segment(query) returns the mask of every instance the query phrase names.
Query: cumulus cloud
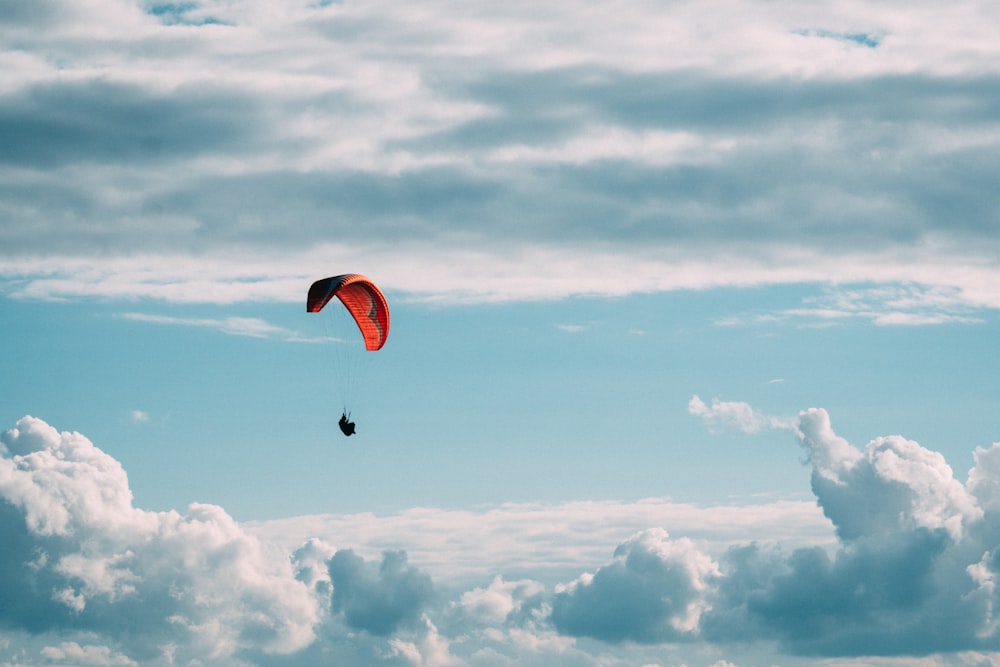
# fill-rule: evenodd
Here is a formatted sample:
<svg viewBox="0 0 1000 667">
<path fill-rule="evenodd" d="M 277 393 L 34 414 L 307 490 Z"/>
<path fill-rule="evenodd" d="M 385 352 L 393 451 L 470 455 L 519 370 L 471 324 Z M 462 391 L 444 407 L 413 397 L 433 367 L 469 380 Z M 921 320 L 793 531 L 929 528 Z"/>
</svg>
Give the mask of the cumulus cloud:
<svg viewBox="0 0 1000 667">
<path fill-rule="evenodd" d="M 487 587 L 473 589 L 462 594 L 457 605 L 466 617 L 477 621 L 486 626 L 500 626 L 513 615 L 520 613 L 530 601 L 539 597 L 544 591 L 544 586 L 533 580 L 506 581 L 501 575 L 497 575 Z"/>
<path fill-rule="evenodd" d="M 0 626 L 44 638 L 33 655 L 49 664 L 206 664 L 291 665 L 333 660 L 340 664 L 494 665 L 595 664 L 608 655 L 583 639 L 632 657 L 634 664 L 662 664 L 665 651 L 682 653 L 686 645 L 717 664 L 762 642 L 774 642 L 785 652 L 816 657 L 982 655 L 1000 650 L 1000 503 L 997 499 L 1000 443 L 978 449 L 966 483 L 959 482 L 942 456 L 900 436 L 881 436 L 859 449 L 835 433 L 825 409 L 804 409 L 783 433 L 793 434 L 805 452 L 817 505 L 832 524 L 838 539 L 805 546 L 777 533 L 769 540 L 730 537 L 725 543 L 672 534 L 653 524 L 620 541 L 611 556 L 552 586 L 531 577 L 505 577 L 495 559 L 493 574 L 472 587 L 455 583 L 480 576 L 474 569 L 457 578 L 446 565 L 437 569 L 440 583 L 399 548 L 371 557 L 314 536 L 291 551 L 252 534 L 217 506 L 193 504 L 184 514 L 136 509 L 123 467 L 79 433 L 59 432 L 38 418 L 26 417 L 0 436 L 0 523 L 5 539 L 0 555 Z M 405 540 L 438 544 L 437 559 L 447 561 L 431 528 L 437 515 L 425 509 L 407 518 L 416 528 Z M 629 506 L 648 523 L 681 517 L 641 503 Z M 374 537 L 343 531 L 364 546 Z M 557 515 L 536 506 L 549 526 Z M 585 513 L 564 508 L 560 521 Z M 482 513 L 468 525 L 498 520 Z M 431 551 L 417 549 L 422 563 L 432 561 Z M 601 522 L 610 520 L 615 506 L 602 509 Z M 592 558 L 592 551 L 582 550 L 573 564 Z M 523 508 L 519 525 L 533 526 Z M 701 513 L 700 522 L 713 521 L 714 513 Z"/>
<path fill-rule="evenodd" d="M 369 563 L 349 549 L 336 552 L 329 562 L 330 579 L 333 585 L 333 612 L 343 615 L 345 622 L 349 627 L 381 636 L 393 634 L 400 627 L 417 623 L 434 593 L 432 582 L 428 575 L 407 564 L 407 554 L 401 551 L 384 553 L 381 563 Z"/>
<path fill-rule="evenodd" d="M 748 542 L 712 556 L 690 541 L 669 539 L 665 531 L 646 531 L 621 544 L 611 562 L 555 591 L 550 620 L 561 633 L 576 637 L 593 637 L 609 642 L 709 642 L 720 644 L 771 639 L 792 653 L 817 656 L 926 655 L 956 651 L 990 651 L 1000 649 L 1000 625 L 996 613 L 1000 534 L 996 498 L 998 445 L 976 451 L 976 462 L 965 485 L 958 481 L 942 456 L 900 436 L 877 437 L 860 450 L 835 433 L 825 409 L 809 409 L 787 424 L 805 451 L 818 506 L 833 523 L 838 537 L 837 545 L 796 548 L 786 553 L 779 542 Z M 692 413 L 725 420 L 752 432 L 766 422 L 748 405 L 716 403 L 712 408 L 694 397 Z"/>
<path fill-rule="evenodd" d="M 705 597 L 712 579 L 718 575 L 717 564 L 701 552 L 687 539 L 671 540 L 663 529 L 651 529 L 632 538 L 616 549 L 613 561 L 591 574 L 585 574 L 553 597 L 551 618 L 556 628 L 566 634 L 592 637 L 609 641 L 669 642 L 682 639 L 696 632 L 702 614 L 708 607 Z"/>
<path fill-rule="evenodd" d="M 835 526 L 840 543 L 834 548 L 806 547 L 785 554 L 779 545 L 753 543 L 732 547 L 712 563 L 712 576 L 698 601 L 700 637 L 717 642 L 772 638 L 794 653 L 831 656 L 925 654 L 958 650 L 995 650 L 1000 644 L 995 614 L 998 529 L 994 495 L 996 471 L 994 448 L 976 450 L 976 463 L 965 486 L 956 479 L 942 456 L 898 435 L 875 438 L 861 452 L 835 433 L 825 409 L 803 410 L 792 426 L 806 453 L 817 503 Z M 693 589 L 686 577 L 677 582 L 662 567 L 642 589 L 660 591 L 650 599 L 660 604 L 633 604 L 629 608 L 645 618 L 631 621 L 631 629 L 662 621 L 667 601 L 688 600 Z M 640 587 L 624 583 L 605 589 L 614 600 L 592 605 L 591 609 L 611 608 L 632 598 Z M 553 620 L 561 630 L 573 634 L 592 634 L 587 624 L 569 624 L 554 605 Z M 598 573 L 573 585 L 598 591 Z M 622 576 L 629 570 L 619 562 L 606 566 Z M 604 637 L 609 640 L 637 639 L 623 633 Z M 721 413 L 748 415 L 747 406 Z"/>
<path fill-rule="evenodd" d="M 242 529 L 218 506 L 194 504 L 185 513 L 144 511 L 134 507 L 125 472 L 118 463 L 79 433 L 59 432 L 38 418 L 26 417 L 1 435 L 6 454 L 0 461 L 0 519 L 5 537 L 0 595 L 9 602 L 2 607 L 3 625 L 33 631 L 87 629 L 119 641 L 130 657 L 150 659 L 169 653 L 179 660 L 207 656 L 220 659 L 251 649 L 274 654 L 297 651 L 311 642 L 319 608 L 317 600 L 294 575 L 291 562 Z M 92 655 L 93 651 L 66 644 L 49 653 Z"/>
<path fill-rule="evenodd" d="M 392 657 L 403 657 L 411 664 L 429 667 L 446 667 L 452 665 L 463 665 L 463 661 L 456 658 L 450 653 L 450 642 L 440 634 L 437 628 L 427 617 L 422 616 L 423 630 L 417 641 L 409 641 L 399 638 L 394 638 L 389 641 Z"/>
<path fill-rule="evenodd" d="M 983 518 L 983 511 L 966 488 L 954 478 L 952 470 L 941 455 L 899 436 L 880 437 L 869 443 L 863 454 L 833 432 L 826 410 L 814 409 L 802 413 L 797 421 L 800 438 L 813 468 L 812 486 L 819 503 L 844 539 L 917 529 L 944 530 L 955 540 L 961 539 L 964 527 Z"/>
<path fill-rule="evenodd" d="M 970 493 L 975 497 L 979 504 L 985 511 L 993 513 L 1000 510 L 1000 443 L 995 443 L 989 448 L 977 448 L 974 453 L 975 466 L 969 471 L 967 487 Z"/>
</svg>

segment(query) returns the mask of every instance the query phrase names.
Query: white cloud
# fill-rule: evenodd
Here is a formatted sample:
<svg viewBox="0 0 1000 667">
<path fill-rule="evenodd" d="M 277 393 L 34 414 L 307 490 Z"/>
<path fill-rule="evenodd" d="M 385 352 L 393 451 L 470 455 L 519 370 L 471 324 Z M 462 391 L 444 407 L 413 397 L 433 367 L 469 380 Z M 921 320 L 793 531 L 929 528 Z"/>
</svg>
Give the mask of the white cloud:
<svg viewBox="0 0 1000 667">
<path fill-rule="evenodd" d="M 307 251 L 290 251 L 282 257 L 268 257 L 244 250 L 245 259 L 232 259 L 232 252 L 201 259 L 198 268 L 184 255 L 122 257 L 95 265 L 90 259 L 55 255 L 44 259 L 12 258 L 0 272 L 7 282 L 4 291 L 12 298 L 62 300 L 95 297 L 117 299 L 152 298 L 173 303 L 298 302 L 315 276 L 328 275 L 332 256 L 377 279 L 382 287 L 409 298 L 443 303 L 557 299 L 577 295 L 620 296 L 638 292 L 709 289 L 724 286 L 749 287 L 770 284 L 813 283 L 834 280 L 843 282 L 910 283 L 917 274 L 930 289 L 949 291 L 953 296 L 948 302 L 928 302 L 920 312 L 868 312 L 811 307 L 767 315 L 772 319 L 814 321 L 861 317 L 887 325 L 892 318 L 908 318 L 910 323 L 976 322 L 976 309 L 1000 309 L 1000 289 L 995 266 L 967 266 L 973 260 L 967 255 L 939 255 L 922 251 L 913 257 L 881 257 L 878 253 L 848 257 L 804 250 L 788 253 L 778 261 L 762 258 L 752 251 L 720 258 L 702 254 L 701 248 L 677 250 L 634 248 L 626 254 L 583 246 L 566 247 L 536 243 L 524 250 L 501 241 L 502 252 L 440 246 L 433 248 L 399 241 L 392 248 L 320 244 Z M 733 318 L 728 324 L 742 323 L 746 318 Z"/>
<path fill-rule="evenodd" d="M 702 614 L 710 608 L 706 596 L 714 579 L 719 575 L 718 565 L 686 538 L 670 539 L 664 529 L 650 529 L 632 537 L 617 548 L 613 560 L 592 574 L 586 573 L 557 593 L 553 600 L 552 620 L 560 632 L 576 636 L 588 636 L 609 641 L 667 642 L 680 640 L 697 631 Z"/>
<path fill-rule="evenodd" d="M 861 654 L 892 656 L 905 652 L 928 655 L 944 649 L 960 634 L 962 646 L 972 649 L 997 644 L 996 631 L 983 632 L 983 622 L 991 617 L 992 569 L 977 562 L 984 548 L 994 549 L 993 537 L 982 543 L 983 529 L 994 521 L 975 504 L 940 456 L 900 437 L 874 439 L 863 454 L 834 434 L 825 411 L 816 409 L 800 413 L 798 432 L 809 452 L 817 501 L 836 526 L 842 544 L 834 551 L 800 548 L 788 556 L 754 546 L 736 547 L 722 557 L 723 578 L 702 631 L 713 637 L 774 637 L 795 653 L 816 654 L 840 653 L 848 645 Z"/>
<path fill-rule="evenodd" d="M 342 515 L 328 514 L 243 523 L 247 531 L 292 550 L 313 536 L 327 543 L 354 545 L 360 555 L 375 560 L 383 551 L 405 549 L 410 561 L 439 579 L 475 589 L 501 573 L 505 582 L 518 581 L 525 577 L 550 585 L 562 581 L 606 557 L 610 545 L 619 544 L 631 535 L 653 526 L 670 526 L 673 531 L 694 540 L 706 553 L 719 554 L 734 542 L 757 540 L 797 546 L 832 544 L 831 526 L 812 501 L 794 499 L 705 506 L 662 498 L 649 498 L 634 502 L 608 501 L 579 501 L 554 504 L 540 503 L 511 503 L 466 510 L 419 508 L 378 516 L 369 513 Z M 450 545 L 444 556 L 439 545 Z"/>
<path fill-rule="evenodd" d="M 120 316 L 130 320 L 156 324 L 196 327 L 213 329 L 227 334 L 260 338 L 275 338 L 288 341 L 299 342 L 320 342 L 333 340 L 314 337 L 309 337 L 290 329 L 272 324 L 259 318 L 239 317 L 213 318 L 186 318 L 138 313 L 125 313 Z M 136 413 L 142 411 L 135 411 L 132 416 L 136 418 Z"/>
<path fill-rule="evenodd" d="M 976 448 L 974 454 L 975 466 L 969 471 L 968 476 L 967 488 L 984 510 L 994 512 L 1000 509 L 1000 441 L 987 448 Z"/>
<path fill-rule="evenodd" d="M 411 663 L 422 667 L 446 667 L 450 665 L 461 665 L 465 663 L 450 654 L 448 640 L 441 635 L 430 619 L 425 616 L 422 619 L 425 631 L 421 636 L 418 642 L 410 642 L 395 638 L 389 641 L 393 654 L 403 656 Z"/>
<path fill-rule="evenodd" d="M 951 468 L 940 453 L 925 449 L 917 443 L 898 436 L 879 437 L 867 446 L 867 457 L 874 471 L 880 479 L 909 487 L 913 496 L 911 511 L 916 525 L 933 529 L 944 528 L 957 540 L 961 537 L 963 526 L 982 518 L 983 512 L 974 498 L 954 476 Z"/>
<path fill-rule="evenodd" d="M 115 653 L 107 647 L 91 645 L 82 646 L 75 642 L 62 642 L 57 646 L 51 646 L 43 648 L 40 653 L 48 663 L 56 665 L 72 665 L 81 667 L 92 666 L 110 667 L 114 666 L 137 667 L 138 663 L 123 655 Z"/>
<path fill-rule="evenodd" d="M 33 9 L 18 1 L 0 25 L 10 49 L 0 51 L 5 152 L 0 197 L 3 293 L 31 299 L 150 298 L 176 302 L 296 301 L 304 283 L 344 260 L 407 296 L 442 301 L 494 301 L 802 282 L 916 285 L 943 302 L 868 310 L 808 307 L 784 317 L 826 322 L 833 313 L 886 325 L 977 322 L 980 308 L 1000 308 L 994 227 L 997 123 L 989 111 L 997 64 L 996 10 L 977 1 L 874 9 L 861 2 L 761 8 L 752 0 L 662 6 L 643 0 L 589 7 L 524 3 L 456 8 L 438 0 L 402 10 L 392 3 L 305 3 L 276 8 L 255 0 L 168 4 L 108 2 L 72 3 L 53 0 Z"/>
<path fill-rule="evenodd" d="M 744 402 L 729 402 L 713 398 L 711 407 L 696 395 L 691 398 L 688 404 L 688 412 L 693 415 L 701 417 L 711 430 L 718 430 L 724 427 L 733 428 L 746 433 L 756 433 L 766 429 L 780 428 L 785 429 L 793 427 L 790 419 L 763 415 Z"/>
<path fill-rule="evenodd" d="M 802 326 L 817 327 L 856 321 L 867 321 L 879 326 L 921 326 L 947 324 L 975 324 L 983 321 L 977 313 L 977 305 L 964 290 L 953 286 L 937 285 L 901 284 L 859 288 L 826 288 L 821 296 L 807 298 L 800 307 L 764 313 L 731 316 L 718 320 L 717 324 L 723 326 L 763 325 L 786 322 Z"/>
<path fill-rule="evenodd" d="M 491 626 L 502 625 L 511 614 L 520 611 L 526 601 L 543 593 L 545 588 L 539 583 L 531 580 L 506 581 L 498 574 L 486 588 L 475 588 L 462 594 L 459 600 L 458 605 L 466 616 L 476 620 L 484 625 Z"/>
<path fill-rule="evenodd" d="M 332 605 L 334 613 L 343 615 L 345 623 L 351 628 L 380 636 L 394 635 L 401 627 L 413 627 L 421 621 L 423 611 L 433 595 L 433 585 L 430 576 L 407 563 L 407 556 L 404 551 L 384 552 L 380 563 L 368 563 L 351 549 L 337 551 L 330 560 L 328 565 L 333 591 Z"/>
<path fill-rule="evenodd" d="M 289 653 L 313 642 L 319 603 L 295 577 L 289 559 L 244 531 L 218 506 L 193 504 L 186 513 L 144 511 L 133 507 L 127 478 L 120 464 L 78 433 L 59 432 L 38 418 L 26 417 L 1 436 L 9 456 L 0 459 L 0 506 L 8 548 L 3 558 L 5 574 L 2 586 L 5 598 L 23 600 L 3 613 L 6 626 L 30 623 L 30 613 L 42 614 L 48 628 L 88 628 L 120 642 L 128 651 L 151 657 L 176 647 L 175 657 L 213 656 L 220 659 L 251 649 L 271 653 Z"/>
<path fill-rule="evenodd" d="M 798 433 L 814 471 L 814 489 L 822 506 L 837 527 L 840 535 L 847 538 L 876 534 L 877 530 L 904 530 L 912 528 L 943 529 L 955 540 L 961 539 L 965 527 L 983 518 L 983 511 L 974 498 L 954 476 L 944 457 L 900 436 L 881 437 L 870 442 L 863 454 L 833 432 L 828 415 L 823 409 L 812 409 L 799 414 Z"/>
<path fill-rule="evenodd" d="M 899 436 L 878 437 L 860 451 L 835 433 L 825 409 L 801 411 L 792 429 L 807 452 L 817 503 L 774 503 L 754 506 L 702 507 L 652 499 L 633 503 L 601 502 L 513 505 L 464 512 L 420 508 L 389 516 L 327 516 L 239 525 L 217 506 L 194 504 L 183 514 L 135 509 L 124 469 L 79 433 L 60 433 L 41 420 L 26 416 L 0 438 L 0 519 L 6 540 L 0 561 L 3 624 L 43 636 L 35 655 L 51 664 L 167 665 L 195 659 L 205 664 L 313 664 L 323 656 L 349 666 L 401 660 L 420 665 L 592 664 L 610 656 L 631 656 L 633 664 L 651 663 L 688 647 L 725 665 L 727 648 L 748 649 L 769 641 L 794 654 L 837 657 L 848 647 L 872 655 L 871 664 L 891 664 L 898 655 L 947 656 L 943 664 L 1000 649 L 997 582 L 1000 532 L 994 447 L 979 450 L 965 486 L 955 479 L 943 457 Z M 831 520 L 838 538 L 832 541 L 820 510 Z M 602 649 L 576 640 L 594 638 Z M 608 561 L 608 545 L 619 544 Z"/>
<path fill-rule="evenodd" d="M 815 474 L 837 483 L 842 483 L 842 478 L 858 465 L 864 457 L 847 441 L 833 431 L 829 415 L 824 409 L 808 409 L 799 415 L 796 426 L 800 439 L 807 452 L 807 461 L 813 468 Z"/>
<path fill-rule="evenodd" d="M 487 161 L 522 163 L 543 162 L 559 163 L 564 162 L 581 165 L 604 161 L 632 161 L 659 167 L 678 164 L 702 164 L 717 161 L 719 155 L 737 147 L 737 141 L 725 138 L 708 141 L 703 137 L 684 132 L 633 132 L 617 127 L 593 127 L 583 129 L 580 135 L 561 145 L 542 148 L 527 145 L 507 146 L 488 156 Z"/>
<path fill-rule="evenodd" d="M 686 630 L 697 630 L 699 636 L 720 646 L 732 641 L 776 640 L 791 653 L 833 656 L 856 652 L 878 656 L 872 664 L 892 664 L 899 654 L 942 655 L 943 664 L 962 664 L 962 658 L 946 653 L 958 643 L 973 653 L 1000 645 L 994 610 L 1000 602 L 995 585 L 1000 524 L 992 502 L 993 450 L 978 450 L 966 489 L 939 454 L 898 436 L 876 437 L 862 452 L 834 433 L 826 410 L 812 409 L 801 412 L 793 428 L 808 453 L 817 502 L 836 527 L 840 542 L 835 548 L 801 547 L 786 555 L 780 545 L 742 544 L 713 557 L 689 543 L 673 543 L 661 532 L 641 550 L 630 540 L 618 547 L 615 560 L 591 574 L 582 575 L 553 597 L 553 621 L 562 632 L 620 642 L 698 641 Z M 680 623 L 674 613 L 683 607 L 697 623 Z M 703 563 L 685 577 L 685 564 Z M 745 418 L 749 405 L 735 412 Z M 698 402 L 695 412 L 708 407 Z M 981 508 L 979 498 L 991 503 Z"/>
</svg>

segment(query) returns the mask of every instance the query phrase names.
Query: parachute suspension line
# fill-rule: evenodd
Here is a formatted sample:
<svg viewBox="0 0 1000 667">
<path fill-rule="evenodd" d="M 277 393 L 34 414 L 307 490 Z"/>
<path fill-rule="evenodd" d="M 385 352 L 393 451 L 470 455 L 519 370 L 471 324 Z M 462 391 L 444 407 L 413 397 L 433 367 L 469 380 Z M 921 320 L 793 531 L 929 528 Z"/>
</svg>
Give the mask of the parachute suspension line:
<svg viewBox="0 0 1000 667">
<path fill-rule="evenodd" d="M 357 393 L 361 371 L 361 356 L 364 352 L 363 348 L 354 340 L 349 337 L 357 330 L 346 309 L 332 308 L 319 314 L 322 319 L 327 340 L 324 344 L 327 349 L 330 360 L 330 374 L 328 381 L 331 393 L 341 405 L 344 413 L 348 412 L 358 397 Z"/>
</svg>

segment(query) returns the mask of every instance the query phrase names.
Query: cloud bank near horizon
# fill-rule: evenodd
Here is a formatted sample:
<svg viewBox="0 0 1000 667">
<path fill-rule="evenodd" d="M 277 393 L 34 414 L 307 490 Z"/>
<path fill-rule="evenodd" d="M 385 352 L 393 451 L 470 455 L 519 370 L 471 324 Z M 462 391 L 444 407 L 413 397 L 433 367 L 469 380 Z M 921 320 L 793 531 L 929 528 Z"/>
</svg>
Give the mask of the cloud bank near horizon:
<svg viewBox="0 0 1000 667">
<path fill-rule="evenodd" d="M 193 504 L 183 513 L 136 509 L 123 467 L 78 432 L 60 432 L 40 419 L 26 416 L 0 437 L 0 519 L 4 534 L 0 621 L 8 647 L 20 633 L 43 639 L 36 656 L 21 650 L 22 663 L 66 664 L 86 659 L 98 664 L 172 664 L 196 659 L 205 664 L 290 665 L 335 658 L 345 664 L 489 665 L 504 661 L 540 665 L 557 658 L 569 664 L 596 665 L 607 651 L 642 652 L 663 646 L 699 647 L 721 657 L 747 643 L 773 642 L 790 654 L 823 657 L 984 654 L 1000 650 L 996 581 L 1000 566 L 1000 443 L 977 450 L 965 483 L 958 481 L 942 456 L 900 436 L 879 437 L 860 450 L 836 434 L 824 409 L 809 409 L 779 428 L 793 431 L 807 457 L 816 503 L 835 531 L 836 540 L 805 544 L 781 540 L 729 539 L 712 543 L 709 535 L 682 535 L 661 525 L 644 525 L 599 557 L 584 549 L 566 563 L 577 572 L 553 583 L 508 569 L 520 561 L 516 545 L 483 544 L 485 559 L 495 558 L 496 571 L 479 570 L 472 578 L 452 578 L 438 534 L 398 531 L 412 543 L 420 562 L 410 562 L 406 547 L 370 554 L 372 544 L 332 544 L 338 535 L 313 536 L 290 550 L 265 537 L 267 524 L 254 529 L 238 524 L 219 506 Z M 552 516 L 533 517 L 524 508 L 517 518 L 530 543 L 533 525 L 548 524 Z M 716 402 L 716 411 L 747 414 L 742 410 Z"/>
<path fill-rule="evenodd" d="M 692 1 L 664 7 L 641 0 L 583 9 L 572 3 L 506 3 L 503 8 L 430 2 L 402 11 L 392 3 L 271 3 L 249 0 L 169 4 L 116 0 L 46 1 L 8 3 L 0 17 L 0 203 L 0 289 L 11 297 L 52 299 L 148 297 L 178 303 L 300 299 L 301 285 L 339 265 L 376 276 L 390 290 L 433 301 L 497 301 L 800 282 L 921 285 L 926 308 L 943 289 L 960 308 L 920 313 L 925 319 L 970 317 L 967 308 L 1000 308 L 996 211 L 998 54 L 997 8 L 982 2 L 880 4 L 813 3 L 808 9 L 729 0 L 710 10 Z"/>
</svg>

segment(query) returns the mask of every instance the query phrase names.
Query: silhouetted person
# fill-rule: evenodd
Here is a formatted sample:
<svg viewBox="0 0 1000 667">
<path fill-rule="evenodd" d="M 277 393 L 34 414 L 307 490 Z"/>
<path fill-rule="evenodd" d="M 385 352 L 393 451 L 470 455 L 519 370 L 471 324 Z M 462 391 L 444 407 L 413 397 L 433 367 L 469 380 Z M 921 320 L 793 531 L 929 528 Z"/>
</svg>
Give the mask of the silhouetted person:
<svg viewBox="0 0 1000 667">
<path fill-rule="evenodd" d="M 349 420 L 348 416 L 345 412 L 340 419 L 338 423 L 341 430 L 345 436 L 350 436 L 355 434 L 355 423 Z"/>
</svg>

